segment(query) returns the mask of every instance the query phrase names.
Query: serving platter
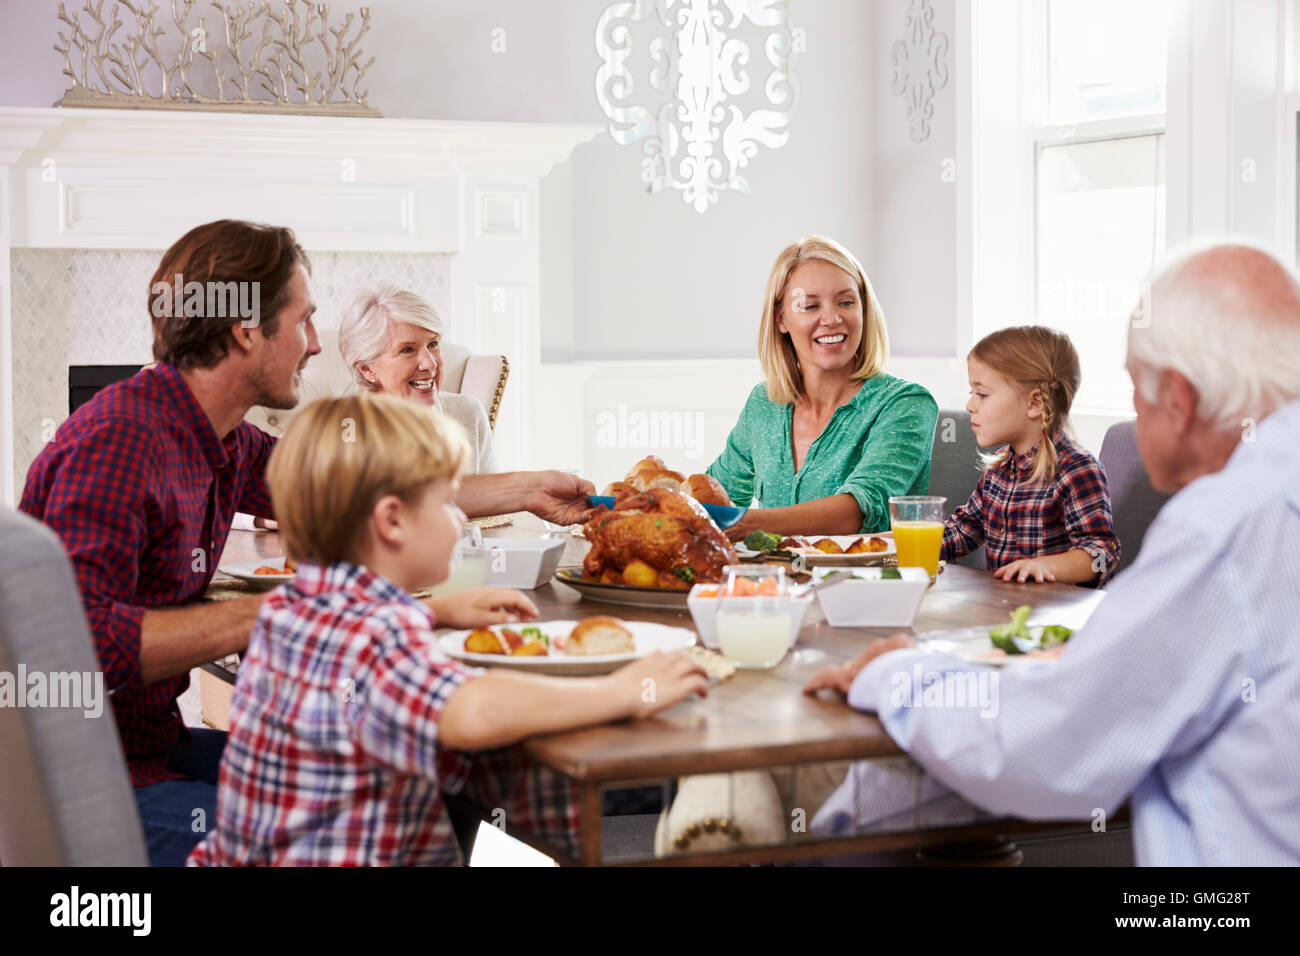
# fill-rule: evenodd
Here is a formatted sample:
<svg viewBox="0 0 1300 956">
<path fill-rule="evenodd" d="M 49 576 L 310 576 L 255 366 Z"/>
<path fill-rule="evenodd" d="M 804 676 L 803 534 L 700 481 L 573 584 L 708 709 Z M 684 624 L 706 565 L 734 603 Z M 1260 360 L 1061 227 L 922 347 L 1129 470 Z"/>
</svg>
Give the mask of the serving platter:
<svg viewBox="0 0 1300 956">
<path fill-rule="evenodd" d="M 585 598 L 602 603 L 657 609 L 686 610 L 690 590 L 640 587 L 623 584 L 615 584 L 583 580 L 581 566 L 560 568 L 554 577 L 555 581 L 575 589 Z"/>
</svg>

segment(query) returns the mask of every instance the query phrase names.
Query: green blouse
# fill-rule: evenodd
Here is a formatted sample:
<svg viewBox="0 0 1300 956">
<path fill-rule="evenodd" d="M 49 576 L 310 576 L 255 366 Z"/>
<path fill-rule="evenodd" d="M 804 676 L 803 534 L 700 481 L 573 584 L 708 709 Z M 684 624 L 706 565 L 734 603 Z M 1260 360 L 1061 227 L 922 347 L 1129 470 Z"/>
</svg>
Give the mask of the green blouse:
<svg viewBox="0 0 1300 956">
<path fill-rule="evenodd" d="M 796 474 L 793 464 L 792 422 L 793 404 L 774 404 L 767 397 L 765 384 L 760 383 L 752 391 L 722 453 L 706 473 L 719 480 L 737 506 L 784 507 L 842 493 L 852 494 L 863 513 L 862 533 L 880 532 L 889 528 L 888 497 L 896 495 L 927 493 L 933 440 L 938 416 L 937 402 L 923 386 L 880 373 L 865 381 L 853 399 L 837 409 L 821 434 L 811 444 L 802 467 Z"/>
</svg>

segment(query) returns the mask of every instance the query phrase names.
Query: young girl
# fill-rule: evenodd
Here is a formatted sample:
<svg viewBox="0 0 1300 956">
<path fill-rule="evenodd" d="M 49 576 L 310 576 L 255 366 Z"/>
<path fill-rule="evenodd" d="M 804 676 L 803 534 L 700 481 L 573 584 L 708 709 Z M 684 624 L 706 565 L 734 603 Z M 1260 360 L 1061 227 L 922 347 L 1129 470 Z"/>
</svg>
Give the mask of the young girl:
<svg viewBox="0 0 1300 956">
<path fill-rule="evenodd" d="M 215 827 L 189 857 L 190 865 L 420 865 L 457 863 L 460 858 L 443 796 L 460 793 L 480 806 L 504 810 L 507 830 L 518 827 L 575 852 L 579 809 L 571 783 L 509 751 L 483 753 L 534 735 L 655 713 L 706 687 L 706 674 L 683 654 L 656 654 L 600 678 L 545 678 L 503 670 L 484 671 L 454 663 L 438 648 L 432 612 L 408 592 L 445 579 L 465 519 L 453 499 L 470 450 L 461 429 L 443 415 L 393 397 L 362 395 L 316 402 L 295 417 L 269 459 L 268 480 L 287 553 L 299 562 L 295 579 L 268 595 L 241 663 L 230 712 L 231 728 L 220 766 Z M 532 602 L 515 590 L 480 589 L 439 599 L 436 610 L 446 624 L 469 627 L 537 615 Z M 653 680 L 653 702 L 641 692 Z"/>
<path fill-rule="evenodd" d="M 1080 381 L 1080 362 L 1068 336 L 1041 326 L 1019 326 L 996 331 L 978 342 L 967 357 L 972 397 L 966 406 L 978 444 L 984 447 L 1006 446 L 985 458 L 986 468 L 968 502 L 957 508 L 946 523 L 940 556 L 951 562 L 984 544 L 989 567 L 1002 580 L 1100 584 L 1115 569 L 1121 544 L 1114 533 L 1107 482 L 1096 459 L 1066 434 L 1069 411 Z"/>
</svg>

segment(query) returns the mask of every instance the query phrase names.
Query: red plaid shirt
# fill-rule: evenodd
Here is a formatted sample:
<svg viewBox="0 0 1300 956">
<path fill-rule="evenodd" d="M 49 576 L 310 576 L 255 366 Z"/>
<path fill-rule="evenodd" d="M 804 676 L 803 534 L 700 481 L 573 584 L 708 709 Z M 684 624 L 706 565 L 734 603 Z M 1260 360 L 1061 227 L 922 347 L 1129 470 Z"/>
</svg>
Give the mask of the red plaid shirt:
<svg viewBox="0 0 1300 956">
<path fill-rule="evenodd" d="M 145 685 L 140 682 L 141 622 L 145 609 L 181 605 L 202 595 L 213 575 L 235 511 L 274 517 L 263 475 L 274 439 L 245 422 L 221 440 L 176 368 L 160 364 L 102 390 L 64 422 L 30 466 L 19 508 L 53 528 L 71 559 L 135 785 L 146 785 L 181 776 L 166 768 L 168 752 L 185 732 L 176 701 L 190 683 L 186 673 Z"/>
<path fill-rule="evenodd" d="M 946 522 L 940 557 L 952 561 L 984 544 L 990 571 L 1020 559 L 1042 557 L 1080 548 L 1090 553 L 1100 570 L 1097 585 L 1113 572 L 1120 556 L 1120 543 L 1113 528 L 1108 486 L 1103 469 L 1092 455 L 1061 432 L 1054 441 L 1058 459 L 1055 477 L 1048 483 L 1030 482 L 1037 445 L 1021 456 L 1010 455 L 999 467 L 985 470 L 967 503 L 957 508 Z"/>
<path fill-rule="evenodd" d="M 429 610 L 391 582 L 362 566 L 343 562 L 325 567 L 303 562 L 294 579 L 267 597 L 239 671 L 230 712 L 231 729 L 220 767 L 216 827 L 190 855 L 190 865 L 445 865 L 460 861 L 443 794 L 464 792 L 483 807 L 503 810 L 507 831 L 518 826 L 575 854 L 580 817 L 576 788 L 566 779 L 543 768 L 530 767 L 514 750 L 469 754 L 441 749 L 438 732 L 439 716 L 456 689 L 482 672 L 450 661 L 438 647 Z"/>
</svg>

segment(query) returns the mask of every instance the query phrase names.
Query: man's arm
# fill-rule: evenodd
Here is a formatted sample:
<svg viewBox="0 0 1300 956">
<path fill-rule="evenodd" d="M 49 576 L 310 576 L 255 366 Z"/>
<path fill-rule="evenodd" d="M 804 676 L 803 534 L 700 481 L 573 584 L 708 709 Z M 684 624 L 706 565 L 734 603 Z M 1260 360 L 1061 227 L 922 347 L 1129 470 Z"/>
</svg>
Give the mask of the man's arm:
<svg viewBox="0 0 1300 956">
<path fill-rule="evenodd" d="M 148 684 L 189 671 L 193 667 L 245 650 L 265 595 L 252 596 L 185 608 L 146 610 L 141 620 L 139 660 L 139 681 Z"/>
<path fill-rule="evenodd" d="M 587 499 L 597 491 L 591 482 L 561 471 L 536 471 L 464 476 L 456 502 L 469 517 L 476 517 L 522 511 L 529 511 L 546 520 L 567 525 L 584 521 L 592 509 Z"/>
<path fill-rule="evenodd" d="M 1193 545 L 1204 533 L 1193 522 L 1175 519 L 1153 525 L 1139 565 L 1118 579 L 1085 628 L 1074 635 L 1058 661 L 1029 661 L 991 673 L 947 656 L 903 649 L 878 657 L 861 671 L 848 694 L 852 706 L 876 712 L 892 738 L 941 782 L 988 810 L 1034 818 L 1085 818 L 1099 809 L 1112 812 L 1168 753 L 1190 753 L 1208 737 L 1233 708 L 1241 706 L 1240 678 L 1248 673 L 1250 638 L 1241 625 L 1250 618 L 1238 595 L 1250 593 L 1240 580 L 1241 571 L 1218 548 Z M 925 689 L 964 683 L 966 692 L 976 689 L 982 672 L 987 699 L 964 706 L 925 705 Z"/>
</svg>

